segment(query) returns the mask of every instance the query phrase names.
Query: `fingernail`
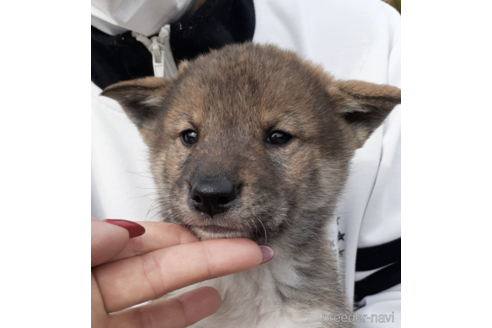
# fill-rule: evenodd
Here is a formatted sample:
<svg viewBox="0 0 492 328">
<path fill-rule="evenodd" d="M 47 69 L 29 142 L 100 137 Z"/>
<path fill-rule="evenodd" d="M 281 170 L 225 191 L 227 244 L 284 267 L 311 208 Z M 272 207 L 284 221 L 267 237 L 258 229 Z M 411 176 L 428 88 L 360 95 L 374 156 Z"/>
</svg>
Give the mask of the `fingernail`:
<svg viewBox="0 0 492 328">
<path fill-rule="evenodd" d="M 144 234 L 145 232 L 145 228 L 137 223 L 131 221 L 116 219 L 106 219 L 102 221 L 119 226 L 125 229 L 129 232 L 129 237 L 132 238 L 140 236 Z"/>
<path fill-rule="evenodd" d="M 263 264 L 269 262 L 274 257 L 275 253 L 273 249 L 265 245 L 260 245 L 260 247 L 262 254 L 262 262 L 259 264 Z"/>
</svg>

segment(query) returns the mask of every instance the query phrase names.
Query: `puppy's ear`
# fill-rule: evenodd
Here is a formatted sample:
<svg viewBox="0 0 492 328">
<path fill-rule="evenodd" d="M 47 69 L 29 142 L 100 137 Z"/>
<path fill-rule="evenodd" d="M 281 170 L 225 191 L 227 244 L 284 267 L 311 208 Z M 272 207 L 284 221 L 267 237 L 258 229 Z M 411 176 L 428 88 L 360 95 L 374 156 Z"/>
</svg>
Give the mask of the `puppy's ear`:
<svg viewBox="0 0 492 328">
<path fill-rule="evenodd" d="M 134 124 L 141 130 L 144 126 L 152 121 L 156 116 L 164 102 L 166 93 L 172 81 L 162 78 L 149 77 L 139 79 L 121 82 L 109 86 L 100 94 L 118 101 Z"/>
<path fill-rule="evenodd" d="M 350 127 L 354 135 L 356 141 L 357 147 L 362 147 L 373 131 L 379 127 L 396 105 L 400 104 L 401 100 L 401 90 L 392 86 L 375 84 L 359 81 L 333 81 L 330 86 L 328 91 L 335 103 L 336 109 Z"/>
<path fill-rule="evenodd" d="M 178 68 L 178 72 L 180 73 L 184 72 L 185 69 L 189 67 L 189 61 L 187 60 L 182 60 L 179 64 Z"/>
</svg>

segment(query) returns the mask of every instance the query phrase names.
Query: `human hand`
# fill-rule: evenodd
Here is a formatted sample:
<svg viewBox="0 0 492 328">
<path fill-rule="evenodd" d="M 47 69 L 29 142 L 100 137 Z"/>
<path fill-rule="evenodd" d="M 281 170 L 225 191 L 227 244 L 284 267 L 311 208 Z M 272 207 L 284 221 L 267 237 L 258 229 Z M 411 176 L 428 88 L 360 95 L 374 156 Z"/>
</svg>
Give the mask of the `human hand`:
<svg viewBox="0 0 492 328">
<path fill-rule="evenodd" d="M 214 288 L 204 287 L 182 294 L 175 298 L 135 308 L 128 308 L 146 301 L 156 299 L 171 291 L 205 280 L 233 273 L 247 270 L 267 261 L 273 257 L 273 251 L 264 245 L 260 247 L 252 241 L 245 239 L 235 239 L 211 240 L 199 242 L 194 235 L 177 225 L 167 223 L 147 222 L 134 223 L 120 220 L 103 222 L 92 217 L 91 222 L 92 237 L 91 242 L 91 313 L 92 328 L 131 328 L 164 327 L 175 328 L 188 326 L 216 312 L 220 306 L 220 295 Z"/>
</svg>

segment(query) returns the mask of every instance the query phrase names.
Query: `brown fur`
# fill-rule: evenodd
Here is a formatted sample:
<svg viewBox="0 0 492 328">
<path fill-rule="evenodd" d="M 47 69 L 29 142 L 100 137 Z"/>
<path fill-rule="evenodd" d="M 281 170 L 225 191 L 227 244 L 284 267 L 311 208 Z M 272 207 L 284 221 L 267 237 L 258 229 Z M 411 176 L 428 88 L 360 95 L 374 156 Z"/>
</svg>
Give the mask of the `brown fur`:
<svg viewBox="0 0 492 328">
<path fill-rule="evenodd" d="M 309 282 L 300 290 L 280 283 L 277 287 L 280 298 L 302 309 L 329 303 L 335 308 L 347 310 L 337 268 L 332 264 L 335 260 L 326 245 L 325 227 L 331 220 L 336 203 L 346 180 L 350 161 L 354 153 L 383 121 L 400 99 L 400 89 L 356 81 L 336 81 L 319 67 L 300 59 L 296 54 L 270 46 L 244 44 L 227 47 L 181 65 L 177 76 L 171 80 L 150 78 L 124 82 L 108 87 L 103 94 L 119 101 L 139 129 L 150 150 L 151 167 L 159 190 L 163 219 L 186 226 L 201 238 L 244 237 L 271 245 L 299 263 L 295 271 Z M 224 176 L 240 188 L 238 200 L 227 212 L 210 218 L 190 206 L 190 190 L 195 180 L 210 176 Z M 264 142 L 273 130 L 280 130 L 290 133 L 293 137 L 287 145 L 275 146 Z M 198 133 L 198 143 L 190 147 L 184 146 L 179 133 L 191 129 Z"/>
</svg>

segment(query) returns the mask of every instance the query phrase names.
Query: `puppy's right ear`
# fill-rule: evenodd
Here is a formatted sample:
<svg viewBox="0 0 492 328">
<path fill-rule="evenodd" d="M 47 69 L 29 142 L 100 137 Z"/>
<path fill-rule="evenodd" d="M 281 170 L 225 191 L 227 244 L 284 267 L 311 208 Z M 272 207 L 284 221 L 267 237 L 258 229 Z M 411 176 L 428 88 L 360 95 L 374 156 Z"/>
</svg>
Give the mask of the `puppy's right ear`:
<svg viewBox="0 0 492 328">
<path fill-rule="evenodd" d="M 109 86 L 100 94 L 118 101 L 134 124 L 141 130 L 144 126 L 152 121 L 157 115 L 164 102 L 165 96 L 171 83 L 168 79 L 152 77 L 148 77 L 139 79 L 121 82 Z"/>
</svg>

